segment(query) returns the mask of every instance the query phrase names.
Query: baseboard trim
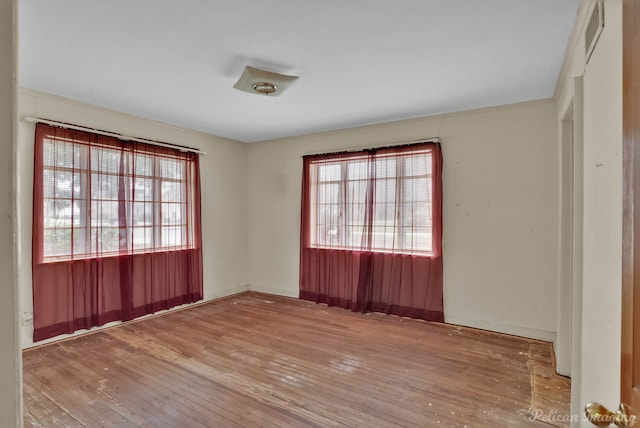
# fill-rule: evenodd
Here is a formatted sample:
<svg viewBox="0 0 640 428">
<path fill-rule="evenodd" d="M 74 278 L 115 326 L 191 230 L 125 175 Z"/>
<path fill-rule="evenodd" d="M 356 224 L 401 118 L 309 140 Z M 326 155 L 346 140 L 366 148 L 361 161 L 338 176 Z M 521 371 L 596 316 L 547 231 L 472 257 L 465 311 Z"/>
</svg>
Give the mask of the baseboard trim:
<svg viewBox="0 0 640 428">
<path fill-rule="evenodd" d="M 248 283 L 244 285 L 227 288 L 222 290 L 217 290 L 210 292 L 204 294 L 203 301 L 205 302 L 241 293 L 250 290 Z"/>
<path fill-rule="evenodd" d="M 556 341 L 556 333 L 554 332 L 531 328 L 491 322 L 447 315 L 445 311 L 445 323 L 480 329 L 517 336 L 553 343 Z"/>
<path fill-rule="evenodd" d="M 298 289 L 294 290 L 280 289 L 250 284 L 248 287 L 248 290 L 258 292 L 275 295 L 287 297 L 298 298 L 299 293 Z"/>
</svg>

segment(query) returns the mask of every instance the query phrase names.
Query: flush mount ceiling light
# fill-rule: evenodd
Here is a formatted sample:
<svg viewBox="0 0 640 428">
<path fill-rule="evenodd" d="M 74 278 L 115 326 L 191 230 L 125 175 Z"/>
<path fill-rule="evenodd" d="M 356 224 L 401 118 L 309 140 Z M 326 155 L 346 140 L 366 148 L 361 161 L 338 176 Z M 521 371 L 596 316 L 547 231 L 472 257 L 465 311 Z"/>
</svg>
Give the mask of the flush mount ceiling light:
<svg viewBox="0 0 640 428">
<path fill-rule="evenodd" d="M 234 86 L 236 89 L 250 93 L 261 95 L 278 96 L 292 84 L 299 76 L 292 76 L 284 75 L 259 69 L 250 66 L 246 66 L 241 76 Z"/>
</svg>

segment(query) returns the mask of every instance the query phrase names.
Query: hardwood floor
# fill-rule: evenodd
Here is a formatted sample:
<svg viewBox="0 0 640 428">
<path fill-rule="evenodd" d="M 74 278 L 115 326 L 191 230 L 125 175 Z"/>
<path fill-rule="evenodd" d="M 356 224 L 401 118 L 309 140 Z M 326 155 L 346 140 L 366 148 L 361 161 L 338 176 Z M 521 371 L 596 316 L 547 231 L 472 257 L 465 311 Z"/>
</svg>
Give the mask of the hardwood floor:
<svg viewBox="0 0 640 428">
<path fill-rule="evenodd" d="M 551 344 L 478 330 L 378 314 L 362 314 L 303 301 L 255 293 L 243 294 L 24 351 L 24 426 L 47 427 L 126 427 L 133 426 L 156 427 L 331 427 L 336 426 L 471 427 L 568 426 L 569 380 L 556 374 L 552 366 Z"/>
</svg>

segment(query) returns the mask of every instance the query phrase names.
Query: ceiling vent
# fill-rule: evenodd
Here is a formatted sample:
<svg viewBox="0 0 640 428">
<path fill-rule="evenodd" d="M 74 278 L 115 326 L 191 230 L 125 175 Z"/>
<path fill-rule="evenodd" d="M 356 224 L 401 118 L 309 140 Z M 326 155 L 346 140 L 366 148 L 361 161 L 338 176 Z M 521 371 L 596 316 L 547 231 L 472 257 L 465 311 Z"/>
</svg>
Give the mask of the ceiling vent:
<svg viewBox="0 0 640 428">
<path fill-rule="evenodd" d="M 604 27 L 604 1 L 596 1 L 587 25 L 585 33 L 585 62 L 587 64 L 593 52 Z"/>
</svg>

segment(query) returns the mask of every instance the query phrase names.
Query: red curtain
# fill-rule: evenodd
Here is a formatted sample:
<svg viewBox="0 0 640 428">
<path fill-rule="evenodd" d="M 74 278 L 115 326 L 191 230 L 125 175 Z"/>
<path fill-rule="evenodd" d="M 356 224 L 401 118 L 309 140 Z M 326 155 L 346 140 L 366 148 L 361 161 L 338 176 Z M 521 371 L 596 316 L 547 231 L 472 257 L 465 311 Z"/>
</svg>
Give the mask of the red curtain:
<svg viewBox="0 0 640 428">
<path fill-rule="evenodd" d="M 35 139 L 32 264 L 33 268 L 33 297 L 34 341 L 93 327 L 117 320 L 127 320 L 185 303 L 191 303 L 203 298 L 199 159 L 197 154 L 146 144 L 129 142 L 85 132 L 37 124 Z"/>
<path fill-rule="evenodd" d="M 300 298 L 359 311 L 373 311 L 443 322 L 442 213 L 442 152 L 438 143 L 423 143 L 415 145 L 355 152 L 305 156 L 303 162 L 300 276 Z"/>
</svg>

